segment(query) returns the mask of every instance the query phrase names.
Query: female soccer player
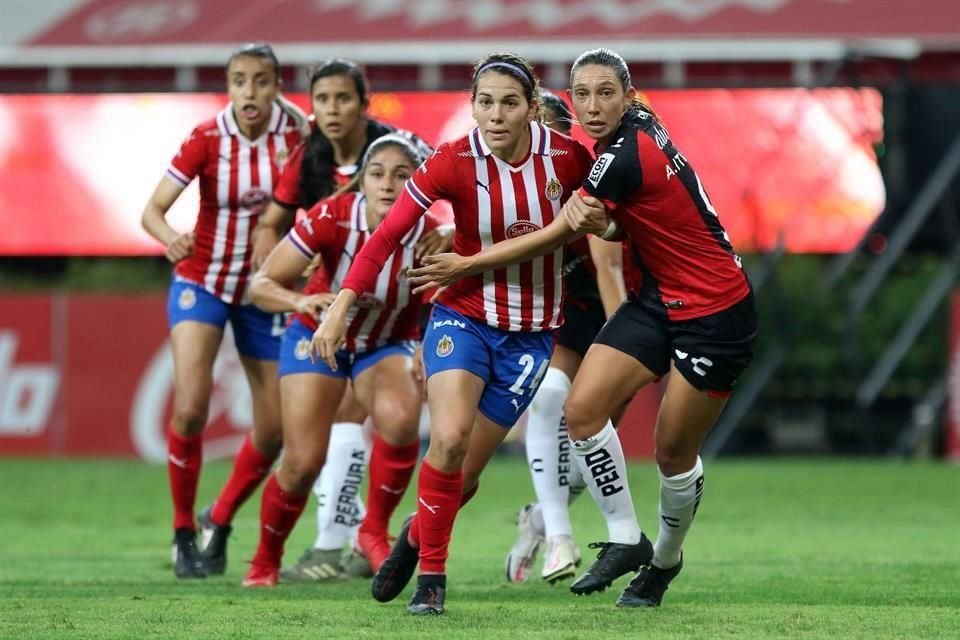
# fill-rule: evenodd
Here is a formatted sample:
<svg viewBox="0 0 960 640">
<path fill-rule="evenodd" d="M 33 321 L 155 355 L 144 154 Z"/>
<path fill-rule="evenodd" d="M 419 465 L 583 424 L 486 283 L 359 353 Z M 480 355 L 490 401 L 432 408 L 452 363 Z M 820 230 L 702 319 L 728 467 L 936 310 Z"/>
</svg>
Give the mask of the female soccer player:
<svg viewBox="0 0 960 640">
<path fill-rule="evenodd" d="M 251 286 L 251 299 L 270 312 L 297 311 L 283 338 L 280 369 L 285 452 L 279 470 L 268 479 L 262 497 L 260 542 L 244 586 L 274 586 L 277 582 L 284 543 L 304 508 L 309 492 L 324 464 L 332 421 L 350 378 L 359 403 L 372 418 L 387 451 L 376 465 L 370 465 L 370 489 L 361 534 L 377 539 L 371 548 L 371 565 L 378 566 L 388 553 L 387 524 L 411 477 L 419 449 L 418 431 L 422 389 L 414 368 L 415 339 L 419 336 L 420 296 L 411 296 L 404 272 L 415 265 L 415 247 L 419 237 L 440 223 L 430 215 L 408 232 L 388 258 L 388 267 L 347 320 L 347 345 L 332 364 L 311 361 L 310 341 L 316 322 L 333 297 L 327 292 L 327 273 L 333 287 L 339 288 L 357 252 L 369 242 L 368 235 L 377 229 L 423 157 L 408 139 L 390 134 L 371 143 L 356 182 L 362 187 L 359 193 L 346 192 L 319 202 L 272 252 Z M 287 288 L 318 253 L 324 263 L 301 294 Z"/>
<path fill-rule="evenodd" d="M 373 596 L 382 602 L 396 598 L 411 578 L 419 558 L 421 573 L 409 610 L 413 614 L 442 614 L 446 589 L 445 566 L 450 535 L 458 509 L 475 493 L 480 473 L 508 431 L 533 398 L 549 363 L 554 330 L 560 323 L 562 250 L 543 257 L 485 275 L 463 280 L 441 294 L 426 331 L 423 348 L 431 422 L 431 442 L 419 472 L 417 516 L 405 523 L 389 557 L 374 577 Z M 346 337 L 346 318 L 357 301 L 371 290 L 389 255 L 437 198 L 452 202 L 455 219 L 454 249 L 469 253 L 550 224 L 571 192 L 584 178 L 591 159 L 582 145 L 536 122 L 538 82 L 528 62 L 513 54 L 493 54 L 476 65 L 472 85 L 472 107 L 477 126 L 468 136 L 439 147 L 412 177 L 383 225 L 358 255 L 312 344 L 321 358 L 334 367 L 338 350 Z"/>
<path fill-rule="evenodd" d="M 518 536 L 506 559 L 506 577 L 509 582 L 526 582 L 529 578 L 538 552 L 545 540 L 546 548 L 541 576 L 550 583 L 572 577 L 580 561 L 580 552 L 574 540 L 568 504 L 587 487 L 570 457 L 570 448 L 563 408 L 573 379 L 588 348 L 606 320 L 627 297 L 622 270 L 623 250 L 620 244 L 591 237 L 568 245 L 564 254 L 563 274 L 565 289 L 563 308 L 564 324 L 558 331 L 549 367 L 530 407 L 525 438 L 525 448 L 537 501 L 519 510 L 517 521 Z M 572 115 L 566 103 L 554 94 L 541 91 L 543 124 L 568 136 L 571 130 Z"/>
<path fill-rule="evenodd" d="M 293 149 L 273 192 L 273 197 L 255 230 L 252 258 L 254 268 L 258 268 L 293 221 L 298 207 L 307 210 L 351 180 L 364 153 L 373 141 L 394 131 L 410 138 L 424 156 L 433 150 L 416 136 L 368 117 L 369 85 L 361 69 L 354 62 L 334 58 L 320 64 L 309 73 L 313 123 L 307 139 Z M 345 573 L 361 572 L 370 569 L 358 554 L 350 553 L 348 567 L 341 560 L 341 550 L 363 519 L 364 505 L 355 492 L 368 464 L 362 426 L 366 417 L 349 386 L 332 428 L 326 465 L 316 483 L 318 532 L 314 546 L 303 553 L 297 563 L 283 570 L 283 579 L 293 581 L 314 581 L 334 578 Z M 235 509 L 220 509 L 224 501 L 221 495 L 212 508 L 201 513 L 200 519 L 209 540 L 204 552 L 208 565 L 223 570 L 229 526 Z M 449 245 L 449 230 L 436 230 L 421 237 L 420 255 Z M 377 466 L 382 455 L 390 455 L 375 435 L 370 458 Z M 358 536 L 357 543 L 368 556 L 377 537 Z"/>
<path fill-rule="evenodd" d="M 608 321 L 584 359 L 564 410 L 577 464 L 605 517 L 610 535 L 593 566 L 570 587 L 575 594 L 605 590 L 617 576 L 640 570 L 617 601 L 620 606 L 659 606 L 669 584 L 682 569 L 682 546 L 702 497 L 704 482 L 699 448 L 723 407 L 736 379 L 751 362 L 757 324 L 752 288 L 697 174 L 675 146 L 653 110 L 635 94 L 624 59 L 608 49 L 583 52 L 571 69 L 571 97 L 578 120 L 597 145 L 599 155 L 579 193 L 573 197 L 553 225 L 472 256 L 445 254 L 427 260 L 435 263 L 412 274 L 413 281 L 442 285 L 552 251 L 581 230 L 603 230 L 609 213 L 609 235 L 619 229 L 628 237 L 642 261 L 642 288 Z M 608 423 L 610 414 L 638 389 L 671 372 L 655 427 L 656 458 L 660 475 L 660 530 L 654 547 L 640 530 L 630 496 L 623 455 L 617 434 Z"/>
<path fill-rule="evenodd" d="M 247 303 L 246 293 L 250 272 L 251 233 L 265 207 L 281 170 L 282 158 L 300 139 L 297 123 L 275 102 L 281 85 L 278 60 L 267 44 L 251 44 L 238 49 L 229 59 L 226 72 L 230 103 L 214 118 L 198 126 L 182 146 L 142 212 L 142 224 L 149 233 L 167 247 L 166 256 L 176 266 L 167 301 L 174 364 L 175 406 L 168 434 L 168 467 L 174 510 L 175 574 L 181 578 L 205 577 L 207 571 L 196 550 L 194 504 L 202 458 L 202 432 L 207 420 L 214 362 L 228 319 L 232 327 L 235 343 L 248 378 L 253 401 L 254 430 L 237 457 L 246 461 L 239 475 L 235 472 L 224 493 L 226 502 L 238 505 L 254 490 L 279 452 L 281 434 L 277 363 L 282 320 Z M 195 230 L 180 234 L 168 225 L 164 215 L 194 177 L 200 180 L 200 209 Z"/>
</svg>

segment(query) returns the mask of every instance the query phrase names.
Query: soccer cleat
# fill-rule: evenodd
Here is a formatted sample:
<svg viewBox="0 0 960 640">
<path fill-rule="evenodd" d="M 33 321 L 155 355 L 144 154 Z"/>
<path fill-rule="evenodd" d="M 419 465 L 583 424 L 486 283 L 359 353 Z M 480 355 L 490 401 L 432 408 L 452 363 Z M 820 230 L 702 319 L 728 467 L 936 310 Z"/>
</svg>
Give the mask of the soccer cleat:
<svg viewBox="0 0 960 640">
<path fill-rule="evenodd" d="M 340 559 L 340 565 L 344 574 L 348 577 L 371 578 L 374 574 L 370 561 L 365 557 L 361 551 L 352 546 L 344 551 Z"/>
<path fill-rule="evenodd" d="M 357 545 L 362 553 L 368 560 L 370 566 L 374 572 L 378 571 L 380 567 L 390 554 L 391 548 L 386 532 L 378 533 L 364 531 L 362 526 L 357 535 Z"/>
<path fill-rule="evenodd" d="M 224 575 L 227 559 L 227 541 L 232 530 L 231 526 L 223 526 L 215 524 L 210 517 L 212 506 L 208 506 L 199 514 L 198 519 L 201 529 L 201 539 L 204 543 L 201 555 L 201 559 L 208 575 Z"/>
<path fill-rule="evenodd" d="M 660 569 L 651 563 L 642 567 L 622 593 L 616 603 L 618 607 L 656 607 L 660 606 L 664 594 L 669 584 L 681 571 L 683 564 L 683 556 L 675 567 L 668 569 Z"/>
<path fill-rule="evenodd" d="M 563 535 L 548 539 L 544 559 L 544 565 L 542 571 L 542 578 L 551 584 L 561 580 L 572 578 L 575 574 L 576 568 L 580 565 L 581 554 L 573 539 L 569 536 Z"/>
<path fill-rule="evenodd" d="M 374 576 L 372 584 L 372 595 L 378 602 L 388 602 L 396 598 L 403 591 L 415 572 L 419 559 L 419 550 L 410 544 L 408 536 L 413 515 L 407 517 L 403 523 L 399 534 L 389 555 L 384 561 Z"/>
<path fill-rule="evenodd" d="M 345 577 L 340 564 L 341 551 L 337 549 L 324 550 L 313 548 L 306 549 L 295 565 L 281 570 L 279 575 L 284 581 L 300 583 L 320 582 Z"/>
<path fill-rule="evenodd" d="M 413 615 L 439 615 L 444 613 L 444 605 L 446 590 L 446 577 L 442 575 L 420 575 L 418 579 L 417 588 L 408 606 L 408 611 Z"/>
<path fill-rule="evenodd" d="M 605 542 L 590 543 L 589 547 L 601 549 L 596 559 L 587 572 L 575 580 L 570 588 L 571 592 L 577 595 L 584 595 L 596 592 L 601 592 L 611 585 L 614 580 L 626 574 L 638 571 L 642 565 L 648 564 L 651 560 L 653 555 L 653 546 L 646 536 L 641 533 L 641 540 L 635 544 L 628 544 Z"/>
<path fill-rule="evenodd" d="M 507 582 L 525 582 L 530 578 L 537 554 L 544 540 L 542 533 L 535 530 L 532 521 L 531 515 L 534 505 L 530 503 L 519 510 L 517 517 L 517 538 L 505 561 L 506 576 Z"/>
<path fill-rule="evenodd" d="M 174 572 L 177 578 L 183 579 L 196 578 L 205 578 L 207 574 L 201 555 L 196 546 L 196 535 L 195 531 L 185 528 L 175 530 L 174 543 Z"/>
<path fill-rule="evenodd" d="M 274 587 L 278 584 L 279 576 L 279 568 L 274 566 L 256 564 L 252 563 L 248 572 L 242 583 L 243 587 L 251 588 L 262 587 Z"/>
</svg>

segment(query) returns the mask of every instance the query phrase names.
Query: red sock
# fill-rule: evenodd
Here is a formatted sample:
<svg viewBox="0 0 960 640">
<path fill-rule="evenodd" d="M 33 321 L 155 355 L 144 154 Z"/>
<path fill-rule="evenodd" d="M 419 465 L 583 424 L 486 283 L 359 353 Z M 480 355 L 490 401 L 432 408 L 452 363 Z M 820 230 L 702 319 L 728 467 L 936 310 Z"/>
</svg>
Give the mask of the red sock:
<svg viewBox="0 0 960 640">
<path fill-rule="evenodd" d="M 282 490 L 277 481 L 276 474 L 271 474 L 264 487 L 261 504 L 260 525 L 260 538 L 258 547 L 252 563 L 265 566 L 280 567 L 285 543 L 305 507 L 310 493 L 299 496 L 288 493 Z"/>
<path fill-rule="evenodd" d="M 168 473 L 174 510 L 174 529 L 184 528 L 195 530 L 194 510 L 196 494 L 202 462 L 202 435 L 188 436 L 178 435 L 171 425 L 168 429 Z"/>
<path fill-rule="evenodd" d="M 420 529 L 416 513 L 411 521 L 411 525 L 408 531 L 408 539 L 415 548 L 420 548 Z M 471 500 L 477 493 L 479 486 L 479 482 L 472 488 L 462 495 L 460 503 L 460 509 Z"/>
<path fill-rule="evenodd" d="M 378 436 L 374 436 L 374 440 L 369 465 L 369 483 L 366 513 L 360 528 L 362 532 L 386 534 L 390 518 L 398 505 L 409 483 L 417 461 L 419 450 L 419 441 L 415 441 L 409 445 L 401 447 L 391 446 Z"/>
<path fill-rule="evenodd" d="M 445 573 L 445 563 L 449 553 L 448 548 L 452 530 L 462 495 L 463 478 L 461 469 L 451 473 L 440 472 L 425 461 L 421 464 L 419 476 L 417 517 L 420 541 L 420 573 Z"/>
<path fill-rule="evenodd" d="M 231 474 L 214 505 L 211 514 L 212 521 L 219 526 L 225 526 L 230 524 L 236 512 L 255 490 L 269 472 L 276 456 L 269 457 L 257 450 L 249 436 L 244 441 L 242 446 L 236 457 Z"/>
</svg>

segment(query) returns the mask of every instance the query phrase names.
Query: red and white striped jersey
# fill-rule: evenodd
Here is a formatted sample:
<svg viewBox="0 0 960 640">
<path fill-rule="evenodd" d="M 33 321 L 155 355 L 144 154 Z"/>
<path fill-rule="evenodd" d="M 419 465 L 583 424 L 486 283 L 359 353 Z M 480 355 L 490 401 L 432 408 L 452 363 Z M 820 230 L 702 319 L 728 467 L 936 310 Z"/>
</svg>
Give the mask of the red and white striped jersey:
<svg viewBox="0 0 960 640">
<path fill-rule="evenodd" d="M 581 144 L 534 121 L 530 126 L 531 150 L 524 160 L 513 165 L 494 156 L 477 128 L 457 141 L 440 146 L 407 182 L 405 191 L 359 256 L 342 286 L 361 293 L 368 290 L 390 251 L 434 201 L 444 199 L 452 203 L 456 228 L 453 251 L 461 255 L 472 255 L 495 243 L 540 229 L 550 224 L 572 192 L 579 188 L 592 163 L 591 156 Z M 556 328 L 561 322 L 563 248 L 550 254 L 516 265 L 460 280 L 441 294 L 440 303 L 491 326 L 510 331 L 538 331 Z"/>
<path fill-rule="evenodd" d="M 273 188 L 291 148 L 301 139 L 297 124 L 274 103 L 266 131 L 257 139 L 251 141 L 241 134 L 234 117 L 232 105 L 228 104 L 215 118 L 196 127 L 172 161 L 166 176 L 185 188 L 197 176 L 200 181 L 200 208 L 196 225 L 194 254 L 175 265 L 175 272 L 179 277 L 194 282 L 227 303 L 246 304 L 246 290 L 249 279 L 252 231 L 271 198 Z"/>
<path fill-rule="evenodd" d="M 418 320 L 423 297 L 411 295 L 412 287 L 405 278 L 406 271 L 418 264 L 414 257 L 414 248 L 421 235 L 433 230 L 442 223 L 431 214 L 424 216 L 402 237 L 398 247 L 386 261 L 374 284 L 347 314 L 346 350 L 358 353 L 374 349 L 390 342 L 420 339 Z M 339 290 L 356 254 L 360 251 L 371 235 L 365 215 L 366 200 L 361 193 L 348 193 L 323 200 L 310 209 L 307 214 L 287 235 L 287 240 L 309 260 L 320 253 L 324 267 L 317 270 L 304 288 L 305 294 Z M 310 315 L 296 314 L 295 318 L 308 327 L 316 331 L 317 322 Z"/>
</svg>

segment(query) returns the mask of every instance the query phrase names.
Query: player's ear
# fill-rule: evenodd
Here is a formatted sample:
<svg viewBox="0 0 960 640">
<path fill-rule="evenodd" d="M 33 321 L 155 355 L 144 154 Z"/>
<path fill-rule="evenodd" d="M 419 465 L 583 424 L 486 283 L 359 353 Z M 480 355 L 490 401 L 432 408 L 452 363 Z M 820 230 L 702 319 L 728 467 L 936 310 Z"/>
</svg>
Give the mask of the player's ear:
<svg viewBox="0 0 960 640">
<path fill-rule="evenodd" d="M 527 121 L 534 121 L 541 112 L 541 104 L 539 99 L 535 98 L 531 101 L 527 116 Z"/>
<path fill-rule="evenodd" d="M 633 86 L 629 86 L 625 94 L 625 103 L 628 108 L 630 104 L 632 104 L 637 94 L 637 90 Z"/>
</svg>

